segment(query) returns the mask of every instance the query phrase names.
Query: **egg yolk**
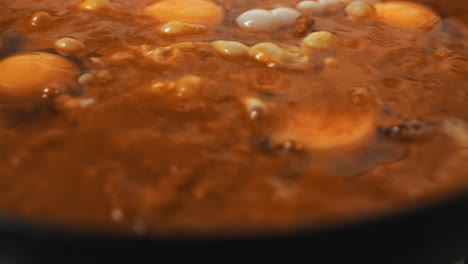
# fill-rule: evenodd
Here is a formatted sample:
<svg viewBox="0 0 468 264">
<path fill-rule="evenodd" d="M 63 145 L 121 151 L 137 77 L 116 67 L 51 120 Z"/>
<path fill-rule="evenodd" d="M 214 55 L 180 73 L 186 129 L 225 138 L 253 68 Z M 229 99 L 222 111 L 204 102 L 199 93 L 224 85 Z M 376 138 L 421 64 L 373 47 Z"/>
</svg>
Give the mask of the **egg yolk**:
<svg viewBox="0 0 468 264">
<path fill-rule="evenodd" d="M 38 53 L 30 53 L 13 56 L 0 61 L 0 102 L 28 102 L 40 100 L 44 90 L 48 85 L 55 84 L 71 85 L 75 83 L 81 70 L 76 64 L 65 58 L 58 55 L 36 52 Z"/>
<path fill-rule="evenodd" d="M 391 23 L 395 24 L 399 26 L 413 29 L 424 30 L 428 30 L 433 28 L 440 23 L 441 19 L 440 16 L 427 6 L 416 3 L 404 1 L 390 1 L 386 2 L 377 3 L 375 6 L 377 16 Z"/>
<path fill-rule="evenodd" d="M 212 1 L 208 0 L 163 0 L 150 5 L 145 9 L 146 13 L 162 23 L 173 21 L 179 21 L 183 22 L 205 24 L 205 25 L 218 23 L 223 19 L 224 13 L 223 9 L 218 5 Z"/>
<path fill-rule="evenodd" d="M 351 114 L 334 115 L 315 113 L 302 112 L 297 114 L 292 118 L 286 122 L 285 127 L 273 136 L 273 142 L 278 143 L 293 141 L 302 145 L 307 149 L 324 150 L 356 144 L 371 136 L 375 131 L 375 119 L 373 114 L 349 115 Z"/>
</svg>

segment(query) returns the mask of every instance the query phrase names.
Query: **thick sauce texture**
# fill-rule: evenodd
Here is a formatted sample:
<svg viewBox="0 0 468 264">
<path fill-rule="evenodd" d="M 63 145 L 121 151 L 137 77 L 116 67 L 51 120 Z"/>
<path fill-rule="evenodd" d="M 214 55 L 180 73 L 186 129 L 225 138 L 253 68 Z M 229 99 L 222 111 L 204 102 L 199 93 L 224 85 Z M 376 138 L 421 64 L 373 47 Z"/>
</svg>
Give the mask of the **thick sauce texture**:
<svg viewBox="0 0 468 264">
<path fill-rule="evenodd" d="M 381 2 L 377 1 L 215 0 L 94 0 L 76 1 L 0 0 L 0 213 L 11 217 L 71 227 L 141 234 L 205 234 L 286 230 L 339 222 L 429 202 L 468 188 L 468 57 L 468 6 L 464 0 L 439 1 L 431 0 Z"/>
</svg>

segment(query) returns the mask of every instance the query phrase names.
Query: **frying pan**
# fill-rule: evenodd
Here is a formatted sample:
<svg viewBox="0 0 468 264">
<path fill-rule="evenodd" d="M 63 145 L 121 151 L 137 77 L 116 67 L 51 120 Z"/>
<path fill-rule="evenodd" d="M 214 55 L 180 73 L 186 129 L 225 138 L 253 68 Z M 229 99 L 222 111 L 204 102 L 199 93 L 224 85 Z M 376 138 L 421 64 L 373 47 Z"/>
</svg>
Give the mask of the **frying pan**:
<svg viewBox="0 0 468 264">
<path fill-rule="evenodd" d="M 146 237 L 93 232 L 22 221 L 6 215 L 0 216 L 0 255 L 30 263 L 137 263 L 141 262 L 156 263 L 166 260 L 173 262 L 181 261 L 202 262 L 210 261 L 225 262 L 243 262 L 276 260 L 288 263 L 298 262 L 339 264 L 343 263 L 404 264 L 448 264 L 468 256 L 468 192 L 462 192 L 451 197 L 414 208 L 403 209 L 397 212 L 383 214 L 348 222 L 344 224 L 299 229 L 289 232 L 217 237 L 172 237 L 150 236 Z"/>
<path fill-rule="evenodd" d="M 163 260 L 200 262 L 211 261 L 266 261 L 271 259 L 276 261 L 338 264 L 343 263 L 378 263 L 391 264 L 398 263 L 448 264 L 463 258 L 468 251 L 468 193 L 464 192 L 442 200 L 418 207 L 403 209 L 397 212 L 376 215 L 343 224 L 301 229 L 289 232 L 237 235 L 239 236 L 174 237 L 123 235 L 85 231 L 20 221 L 6 216 L 0 218 L 0 255 L 24 259 L 25 263 L 157 263 Z"/>
</svg>

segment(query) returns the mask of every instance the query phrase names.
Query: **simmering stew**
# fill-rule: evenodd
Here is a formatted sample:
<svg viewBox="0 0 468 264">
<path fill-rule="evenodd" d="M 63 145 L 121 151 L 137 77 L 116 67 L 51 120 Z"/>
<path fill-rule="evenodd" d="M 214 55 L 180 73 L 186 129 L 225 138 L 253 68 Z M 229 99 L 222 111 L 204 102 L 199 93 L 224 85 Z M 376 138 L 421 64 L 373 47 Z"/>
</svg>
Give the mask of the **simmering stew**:
<svg viewBox="0 0 468 264">
<path fill-rule="evenodd" d="M 365 215 L 403 208 L 442 197 L 468 187 L 468 7 L 464 0 L 377 1 L 326 0 L 312 1 L 286 0 L 42 0 L 0 0 L 0 209 L 1 215 L 71 227 L 141 234 L 213 233 L 285 230 L 345 221 Z"/>
</svg>

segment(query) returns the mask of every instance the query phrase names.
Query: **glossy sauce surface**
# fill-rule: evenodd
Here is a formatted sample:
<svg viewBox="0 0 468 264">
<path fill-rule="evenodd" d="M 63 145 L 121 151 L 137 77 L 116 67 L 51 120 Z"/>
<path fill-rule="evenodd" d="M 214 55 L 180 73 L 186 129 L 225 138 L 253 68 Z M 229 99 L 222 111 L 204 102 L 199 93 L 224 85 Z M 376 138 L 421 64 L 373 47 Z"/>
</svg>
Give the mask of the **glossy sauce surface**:
<svg viewBox="0 0 468 264">
<path fill-rule="evenodd" d="M 20 93 L 6 93 L 5 83 L 12 75 L 8 72 L 0 73 L 0 212 L 15 217 L 74 227 L 143 234 L 209 233 L 288 229 L 336 222 L 433 200 L 464 189 L 468 183 L 468 107 L 468 33 L 467 6 L 463 0 L 441 1 L 419 0 L 442 18 L 429 28 L 409 28 L 375 16 L 358 18 L 347 15 L 343 6 L 326 13 L 312 14 L 302 13 L 290 23 L 255 31 L 239 25 L 238 16 L 251 9 L 296 8 L 297 0 L 232 0 L 202 1 L 214 14 L 194 13 L 184 22 L 184 15 L 176 14 L 178 24 L 166 24 L 170 19 L 152 16 L 155 1 L 131 0 L 96 1 L 103 5 L 66 1 L 0 0 L 0 65 L 20 54 L 53 54 L 60 63 L 43 78 L 31 75 L 44 73 L 31 66 L 15 80 Z M 305 38 L 312 32 L 328 32 L 326 45 L 319 48 Z M 221 42 L 216 47 L 212 41 L 241 42 L 233 47 Z M 281 56 L 271 58 L 266 50 L 278 50 Z"/>
</svg>

